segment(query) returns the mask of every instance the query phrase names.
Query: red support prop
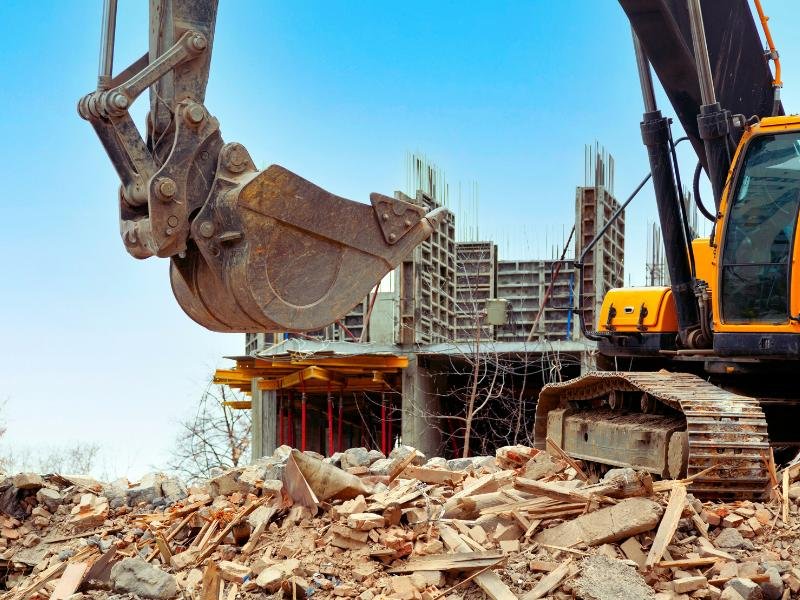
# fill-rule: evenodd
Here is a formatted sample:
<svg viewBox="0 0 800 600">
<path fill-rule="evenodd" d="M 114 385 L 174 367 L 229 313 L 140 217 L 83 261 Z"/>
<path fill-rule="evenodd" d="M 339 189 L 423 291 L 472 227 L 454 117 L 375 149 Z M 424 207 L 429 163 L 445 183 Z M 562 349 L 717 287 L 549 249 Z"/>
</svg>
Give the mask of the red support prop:
<svg viewBox="0 0 800 600">
<path fill-rule="evenodd" d="M 340 389 L 338 410 L 337 441 L 336 448 L 339 452 L 343 450 L 343 394 Z"/>
<path fill-rule="evenodd" d="M 301 451 L 306 451 L 306 413 L 307 397 L 305 392 L 301 392 Z"/>
<path fill-rule="evenodd" d="M 328 430 L 328 451 L 331 456 L 334 452 L 334 434 L 333 411 L 333 400 L 330 388 L 330 384 L 328 384 L 327 404 Z"/>
<path fill-rule="evenodd" d="M 294 413 L 294 395 L 293 391 L 289 391 L 289 395 L 287 413 L 288 413 L 287 420 L 288 431 L 287 432 L 287 437 L 288 443 L 291 447 L 295 447 Z"/>
</svg>

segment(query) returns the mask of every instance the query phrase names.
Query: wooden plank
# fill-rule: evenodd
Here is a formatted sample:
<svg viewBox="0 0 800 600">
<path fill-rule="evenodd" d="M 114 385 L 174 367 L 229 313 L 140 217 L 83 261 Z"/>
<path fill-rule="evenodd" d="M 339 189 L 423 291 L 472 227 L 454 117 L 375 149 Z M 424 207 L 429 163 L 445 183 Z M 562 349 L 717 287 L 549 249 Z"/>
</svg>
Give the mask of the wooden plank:
<svg viewBox="0 0 800 600">
<path fill-rule="evenodd" d="M 390 569 L 387 573 L 405 573 L 417 571 L 442 571 L 465 570 L 484 567 L 496 563 L 504 558 L 503 553 L 493 552 L 459 552 L 455 553 L 425 556 L 413 558 L 403 565 Z"/>
<path fill-rule="evenodd" d="M 720 578 L 712 579 L 708 580 L 708 584 L 712 585 L 716 587 L 722 587 L 729 581 L 736 577 L 728 577 L 724 578 Z M 766 582 L 770 580 L 770 576 L 767 574 L 758 574 L 756 575 L 752 575 L 747 578 L 755 583 L 762 583 Z"/>
<path fill-rule="evenodd" d="M 685 485 L 679 484 L 674 487 L 671 492 L 668 503 L 649 553 L 645 562 L 645 569 L 651 569 L 662 557 L 667 547 L 671 541 L 675 533 L 684 508 L 687 494 L 687 489 Z"/>
<path fill-rule="evenodd" d="M 529 493 L 547 497 L 561 502 L 570 503 L 585 503 L 589 499 L 589 495 L 579 489 L 569 488 L 553 483 L 545 482 L 518 477 L 514 482 L 515 487 Z"/>
<path fill-rule="evenodd" d="M 788 524 L 789 520 L 789 471 L 784 469 L 782 480 L 782 519 L 784 524 Z"/>
<path fill-rule="evenodd" d="M 559 586 L 568 573 L 573 559 L 569 559 L 561 564 L 555 569 L 542 578 L 533 589 L 521 597 L 521 600 L 538 600 L 542 598 Z"/>
<path fill-rule="evenodd" d="M 583 471 L 576 461 L 574 460 L 564 451 L 558 445 L 552 438 L 548 437 L 546 439 L 546 445 L 551 454 L 555 454 L 559 458 L 565 462 L 576 471 L 578 478 L 585 482 L 589 481 L 587 474 Z"/>
<path fill-rule="evenodd" d="M 641 545 L 635 537 L 631 537 L 626 540 L 619 546 L 627 558 L 635 562 L 641 570 L 644 566 L 647 558 L 644 553 Z"/>
<path fill-rule="evenodd" d="M 548 573 L 554 570 L 558 567 L 560 563 L 552 561 L 531 560 L 528 566 L 530 571 L 548 572 Z"/>
<path fill-rule="evenodd" d="M 161 555 L 163 564 L 169 565 L 172 554 L 168 543 L 162 535 L 158 533 L 155 537 L 158 550 Z"/>
<path fill-rule="evenodd" d="M 50 596 L 50 600 L 63 600 L 75 593 L 80 585 L 89 566 L 88 562 L 77 562 L 68 564 Z"/>
<path fill-rule="evenodd" d="M 251 535 L 250 539 L 246 542 L 242 548 L 241 555 L 245 557 L 249 556 L 253 551 L 268 525 L 270 518 L 261 521 Z"/>
<path fill-rule="evenodd" d="M 530 521 L 530 525 L 525 532 L 523 538 L 528 539 L 533 535 L 541 523 L 543 519 L 535 519 Z"/>
<path fill-rule="evenodd" d="M 218 600 L 221 592 L 221 576 L 217 564 L 213 561 L 209 559 L 203 574 L 200 600 Z"/>
<path fill-rule="evenodd" d="M 656 566 L 663 568 L 672 568 L 689 569 L 712 565 L 721 560 L 716 557 L 702 557 L 700 558 L 696 558 L 662 561 L 658 562 Z"/>
<path fill-rule="evenodd" d="M 392 465 L 389 475 L 388 483 L 390 483 L 400 476 L 400 475 L 413 461 L 416 457 L 416 452 L 408 452 L 410 453 Z"/>
<path fill-rule="evenodd" d="M 508 587 L 494 571 L 488 570 L 475 577 L 474 582 L 493 600 L 518 600 L 517 596 Z M 452 528 L 443 524 L 440 527 L 440 535 L 445 545 L 453 552 L 469 552 L 469 547 Z"/>
<path fill-rule="evenodd" d="M 235 516 L 215 539 L 200 553 L 194 563 L 199 564 L 212 554 L 216 548 L 230 531 L 259 506 L 262 505 L 267 498 L 252 502 L 246 506 Z"/>
</svg>

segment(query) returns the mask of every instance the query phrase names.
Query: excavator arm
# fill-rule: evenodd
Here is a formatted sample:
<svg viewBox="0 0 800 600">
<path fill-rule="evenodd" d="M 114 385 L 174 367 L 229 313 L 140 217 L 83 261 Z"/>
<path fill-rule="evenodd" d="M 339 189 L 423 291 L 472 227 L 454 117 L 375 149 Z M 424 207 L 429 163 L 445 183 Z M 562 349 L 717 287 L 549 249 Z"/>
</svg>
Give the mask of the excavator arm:
<svg viewBox="0 0 800 600">
<path fill-rule="evenodd" d="M 704 0 L 701 4 L 706 43 L 716 96 L 721 106 L 735 114 L 763 117 L 783 114 L 778 87 L 774 85 L 773 77 L 747 0 Z M 618 0 L 622 7 L 682 126 L 693 146 L 703 167 L 707 168 L 707 158 L 697 119 L 703 104 L 700 78 L 696 65 L 687 0 Z"/>
<path fill-rule="evenodd" d="M 218 0 L 150 0 L 149 51 L 114 77 L 113 68 L 116 0 L 105 0 L 98 87 L 79 101 L 78 113 L 92 124 L 121 181 L 119 193 L 120 229 L 125 248 L 135 258 L 161 257 L 170 259 L 172 290 L 181 307 L 193 319 L 210 330 L 226 332 L 299 331 L 319 329 L 339 319 L 367 295 L 369 290 L 435 229 L 441 211 L 425 214 L 424 208 L 373 192 L 370 205 L 339 198 L 277 164 L 260 172 L 243 144 L 223 141 L 218 121 L 204 104 L 214 36 Z M 150 107 L 143 139 L 129 112 L 134 100 L 149 90 Z"/>
</svg>

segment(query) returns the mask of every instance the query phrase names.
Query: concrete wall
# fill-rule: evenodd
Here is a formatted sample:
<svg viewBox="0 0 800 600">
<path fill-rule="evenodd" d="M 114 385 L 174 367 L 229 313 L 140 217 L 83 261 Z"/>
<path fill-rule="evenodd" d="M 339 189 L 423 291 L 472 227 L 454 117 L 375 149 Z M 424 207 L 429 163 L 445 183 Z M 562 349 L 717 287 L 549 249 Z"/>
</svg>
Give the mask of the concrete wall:
<svg viewBox="0 0 800 600">
<path fill-rule="evenodd" d="M 425 368 L 419 365 L 417 356 L 412 353 L 409 357 L 409 364 L 402 374 L 402 426 L 401 430 L 402 440 L 404 444 L 413 446 L 430 457 L 439 456 L 442 439 L 437 419 L 428 417 L 440 413 L 440 405 L 435 380 Z"/>
<path fill-rule="evenodd" d="M 253 379 L 252 386 L 252 393 L 251 414 L 252 418 L 251 433 L 251 461 L 264 456 L 271 456 L 277 445 L 277 410 L 276 395 L 274 391 L 265 391 L 259 390 L 257 385 L 258 379 Z"/>
</svg>

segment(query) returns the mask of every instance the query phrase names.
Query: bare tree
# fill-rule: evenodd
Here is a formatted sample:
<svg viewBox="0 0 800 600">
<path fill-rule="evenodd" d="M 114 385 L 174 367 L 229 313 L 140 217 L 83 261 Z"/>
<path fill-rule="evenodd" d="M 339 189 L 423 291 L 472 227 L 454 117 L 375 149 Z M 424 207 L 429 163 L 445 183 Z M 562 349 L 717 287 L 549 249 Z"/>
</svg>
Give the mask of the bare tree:
<svg viewBox="0 0 800 600">
<path fill-rule="evenodd" d="M 77 442 L 70 444 L 31 448 L 14 449 L 4 454 L 0 460 L 0 467 L 10 472 L 34 471 L 40 473 L 51 473 L 81 475 L 89 474 L 93 471 L 100 449 L 99 445 L 85 442 Z"/>
<path fill-rule="evenodd" d="M 244 400 L 235 392 L 226 386 L 209 384 L 202 396 L 193 415 L 180 422 L 180 428 L 168 467 L 190 480 L 206 478 L 210 470 L 216 467 L 225 468 L 232 468 L 246 463 L 249 457 L 250 445 L 251 421 L 250 411 L 231 408 L 230 403 Z"/>
</svg>

